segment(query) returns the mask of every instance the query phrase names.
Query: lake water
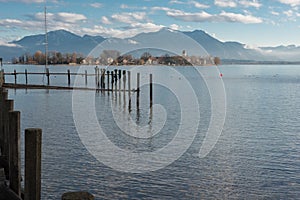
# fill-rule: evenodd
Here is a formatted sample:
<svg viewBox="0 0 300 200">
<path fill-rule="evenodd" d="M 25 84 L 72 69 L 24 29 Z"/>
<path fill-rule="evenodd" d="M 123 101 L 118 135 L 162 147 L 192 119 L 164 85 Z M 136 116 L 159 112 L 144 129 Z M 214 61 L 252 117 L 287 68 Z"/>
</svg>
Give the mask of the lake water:
<svg viewBox="0 0 300 200">
<path fill-rule="evenodd" d="M 203 80 L 195 74 L 195 69 L 187 67 L 181 67 L 175 68 L 188 79 L 200 103 L 201 118 L 197 132 L 192 144 L 182 156 L 170 165 L 156 171 L 141 173 L 129 173 L 118 171 L 100 162 L 89 153 L 80 139 L 73 119 L 72 104 L 72 91 L 40 90 L 9 90 L 9 98 L 15 99 L 15 109 L 21 111 L 21 130 L 31 127 L 43 128 L 42 165 L 42 199 L 59 199 L 63 193 L 71 191 L 86 190 L 95 195 L 97 199 L 232 199 L 296 199 L 300 197 L 300 66 L 292 65 L 279 66 L 275 65 L 251 65 L 247 66 L 229 65 L 218 67 L 222 73 L 227 99 L 226 118 L 223 131 L 215 146 L 205 158 L 199 158 L 198 154 L 208 128 L 211 115 L 209 92 Z M 149 90 L 147 86 L 141 87 L 141 98 L 139 113 L 135 105 L 135 98 L 132 99 L 132 111 L 128 113 L 128 97 L 123 98 L 123 93 L 112 94 L 81 91 L 82 96 L 94 94 L 95 107 L 98 120 L 110 141 L 127 150 L 141 152 L 154 151 L 161 148 L 170 142 L 175 135 L 181 121 L 180 106 L 176 96 L 167 88 L 154 84 L 154 103 L 162 105 L 166 111 L 167 117 L 165 124 L 157 135 L 146 139 L 141 139 L 124 134 L 115 122 L 113 116 L 119 117 L 121 122 L 126 124 L 129 118 L 133 119 L 137 124 L 146 125 L 152 120 L 160 121 L 160 116 L 153 114 L 152 118 L 148 111 L 149 102 L 148 97 Z M 5 72 L 12 72 L 14 68 L 23 71 L 25 67 L 30 71 L 43 71 L 43 67 L 27 66 L 5 66 Z M 51 84 L 60 85 L 66 85 L 67 77 L 51 77 Z M 69 66 L 50 67 L 50 71 L 61 71 L 66 72 Z M 179 77 L 168 74 L 161 74 L 166 79 L 182 81 Z M 30 83 L 42 83 L 42 76 L 29 78 Z M 210 68 L 206 67 L 197 68 L 204 73 L 210 72 Z M 182 105 L 187 111 L 193 113 L 193 109 L 186 105 Z M 89 77 L 89 86 L 93 86 L 94 77 Z M 141 74 L 142 79 L 148 78 L 148 74 Z M 7 78 L 6 82 L 13 82 L 13 77 Z M 25 80 L 20 76 L 17 81 L 21 83 Z M 78 67 L 70 67 L 71 71 L 77 71 Z M 94 129 L 87 124 L 87 130 Z M 89 70 L 93 72 L 93 66 Z"/>
</svg>

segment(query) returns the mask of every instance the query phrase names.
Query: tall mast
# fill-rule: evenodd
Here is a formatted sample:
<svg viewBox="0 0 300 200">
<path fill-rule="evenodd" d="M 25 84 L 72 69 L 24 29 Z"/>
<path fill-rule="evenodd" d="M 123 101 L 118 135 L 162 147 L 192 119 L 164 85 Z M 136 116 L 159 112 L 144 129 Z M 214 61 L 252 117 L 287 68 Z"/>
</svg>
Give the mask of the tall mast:
<svg viewBox="0 0 300 200">
<path fill-rule="evenodd" d="M 43 2 L 45 2 L 44 9 L 45 25 L 45 69 L 49 68 L 48 67 L 48 40 L 47 25 L 47 11 L 46 4 L 46 0 Z"/>
</svg>

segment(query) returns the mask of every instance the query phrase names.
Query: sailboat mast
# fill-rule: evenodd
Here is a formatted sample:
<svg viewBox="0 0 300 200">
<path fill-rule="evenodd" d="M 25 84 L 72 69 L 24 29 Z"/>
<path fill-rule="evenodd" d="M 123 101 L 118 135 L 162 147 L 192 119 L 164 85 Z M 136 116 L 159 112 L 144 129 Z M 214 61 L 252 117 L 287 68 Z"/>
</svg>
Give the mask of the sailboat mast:
<svg viewBox="0 0 300 200">
<path fill-rule="evenodd" d="M 46 0 L 45 1 L 44 11 L 45 23 L 45 67 L 47 70 L 48 66 L 48 35 L 47 31 L 48 33 L 47 28 L 47 11 L 46 4 Z"/>
</svg>

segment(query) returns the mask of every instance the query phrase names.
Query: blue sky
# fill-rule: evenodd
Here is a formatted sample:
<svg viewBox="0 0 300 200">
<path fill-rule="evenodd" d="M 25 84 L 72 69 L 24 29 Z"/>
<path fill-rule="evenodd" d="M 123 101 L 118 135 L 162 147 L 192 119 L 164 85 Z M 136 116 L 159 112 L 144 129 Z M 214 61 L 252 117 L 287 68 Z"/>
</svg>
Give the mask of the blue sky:
<svg viewBox="0 0 300 200">
<path fill-rule="evenodd" d="M 203 30 L 222 41 L 237 41 L 252 46 L 268 46 L 289 45 L 291 44 L 300 45 L 300 0 L 190 0 L 186 1 L 182 0 L 135 0 L 127 1 L 121 0 L 103 1 L 87 0 L 83 1 L 73 0 L 47 0 L 46 4 L 48 13 L 48 26 L 49 30 L 65 29 L 79 35 L 89 34 L 90 35 L 100 35 L 106 37 L 110 36 L 123 38 L 130 37 L 142 32 L 151 32 L 156 31 L 163 27 L 169 27 L 175 29 L 186 31 L 190 31 L 198 29 Z M 44 32 L 43 20 L 44 0 L 0 0 L 1 9 L 0 16 L 0 45 L 10 45 L 6 43 L 27 36 Z"/>
</svg>

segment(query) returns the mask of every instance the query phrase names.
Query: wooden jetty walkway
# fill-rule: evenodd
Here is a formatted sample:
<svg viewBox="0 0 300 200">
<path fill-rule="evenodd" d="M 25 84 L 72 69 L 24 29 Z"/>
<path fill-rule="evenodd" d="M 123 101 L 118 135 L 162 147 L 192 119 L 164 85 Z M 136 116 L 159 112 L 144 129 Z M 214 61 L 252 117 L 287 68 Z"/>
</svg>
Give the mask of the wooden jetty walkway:
<svg viewBox="0 0 300 200">
<path fill-rule="evenodd" d="M 95 66 L 95 73 L 88 73 L 86 69 L 84 73 L 70 72 L 69 68 L 66 72 L 50 72 L 48 67 L 45 72 L 28 72 L 26 68 L 23 72 L 17 72 L 15 69 L 14 72 L 4 72 L 4 70 L 0 71 L 3 73 L 3 87 L 7 88 L 22 89 L 40 89 L 73 90 L 77 89 L 82 90 L 112 91 L 130 91 L 135 92 L 139 90 L 140 73 L 136 73 L 137 79 L 136 77 L 137 83 L 137 88 L 131 90 L 131 72 L 124 70 L 116 69 L 109 71 L 105 69 L 101 69 Z M 66 86 L 59 86 L 51 85 L 51 77 L 62 76 L 67 77 Z M 46 77 L 46 84 L 30 84 L 28 76 L 41 76 Z M 84 78 L 84 86 L 71 86 L 71 77 L 75 77 L 79 76 Z M 95 77 L 94 87 L 88 86 L 88 77 Z M 14 83 L 8 83 L 5 81 L 7 76 L 14 76 Z M 18 83 L 18 77 L 24 76 L 25 80 L 23 83 Z"/>
</svg>

